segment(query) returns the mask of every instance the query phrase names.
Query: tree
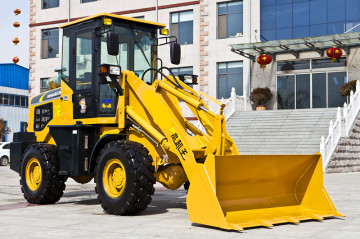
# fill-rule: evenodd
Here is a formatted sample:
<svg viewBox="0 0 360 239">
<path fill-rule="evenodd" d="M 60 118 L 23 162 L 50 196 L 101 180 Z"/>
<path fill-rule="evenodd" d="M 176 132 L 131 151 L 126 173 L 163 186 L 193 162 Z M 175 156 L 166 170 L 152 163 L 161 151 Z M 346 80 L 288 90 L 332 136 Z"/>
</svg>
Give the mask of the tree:
<svg viewBox="0 0 360 239">
<path fill-rule="evenodd" d="M 0 139 L 4 136 L 5 136 L 11 132 L 10 127 L 9 129 L 6 125 L 6 123 L 1 117 L 0 119 Z"/>
</svg>

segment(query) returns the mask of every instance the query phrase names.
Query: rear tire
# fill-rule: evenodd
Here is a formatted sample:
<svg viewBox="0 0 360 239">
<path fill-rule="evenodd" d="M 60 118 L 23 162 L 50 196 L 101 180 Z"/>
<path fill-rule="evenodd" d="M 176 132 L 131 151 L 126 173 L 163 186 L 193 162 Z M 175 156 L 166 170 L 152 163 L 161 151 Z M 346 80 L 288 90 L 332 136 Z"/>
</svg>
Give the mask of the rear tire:
<svg viewBox="0 0 360 239">
<path fill-rule="evenodd" d="M 2 156 L 4 157 L 1 157 L 0 161 L 0 165 L 3 166 L 7 166 L 9 162 L 9 160 L 7 156 Z"/>
<path fill-rule="evenodd" d="M 26 149 L 24 154 L 21 169 L 21 178 L 20 182 L 22 191 L 25 199 L 30 203 L 35 204 L 52 204 L 58 201 L 62 197 L 65 186 L 66 177 L 58 174 L 60 166 L 58 157 L 57 146 L 46 144 L 33 144 Z"/>
<path fill-rule="evenodd" d="M 96 186 L 95 190 L 98 195 L 98 200 L 104 210 L 109 214 L 122 215 L 126 215 L 135 214 L 146 209 L 152 198 L 150 197 L 155 193 L 154 184 L 156 181 L 154 175 L 154 167 L 152 164 L 152 159 L 149 155 L 147 149 L 140 144 L 129 141 L 114 141 L 105 145 L 100 154 L 97 160 L 95 180 Z"/>
</svg>

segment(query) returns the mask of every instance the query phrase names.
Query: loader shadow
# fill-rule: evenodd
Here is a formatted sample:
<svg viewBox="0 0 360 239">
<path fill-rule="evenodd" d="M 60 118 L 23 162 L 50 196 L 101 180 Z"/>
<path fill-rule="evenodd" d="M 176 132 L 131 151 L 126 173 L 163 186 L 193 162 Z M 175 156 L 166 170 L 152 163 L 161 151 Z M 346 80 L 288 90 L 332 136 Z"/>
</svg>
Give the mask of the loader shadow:
<svg viewBox="0 0 360 239">
<path fill-rule="evenodd" d="M 161 188 L 156 188 L 155 194 L 152 196 L 152 200 L 145 211 L 144 211 L 132 216 L 139 216 L 154 215 L 166 213 L 171 209 L 182 209 L 186 211 L 186 190 L 169 190 Z M 65 200 L 57 203 L 58 204 L 72 204 L 90 206 L 99 205 L 97 198 L 92 199 L 86 198 L 80 199 L 76 197 L 92 197 L 96 196 L 95 190 L 89 190 L 87 191 L 78 191 L 68 192 L 64 193 L 62 200 Z"/>
<path fill-rule="evenodd" d="M 182 209 L 186 211 L 186 191 L 184 190 L 173 190 L 156 189 L 155 193 L 152 198 L 152 200 L 150 204 L 146 210 L 136 215 L 153 215 L 166 213 L 171 209 Z"/>
</svg>

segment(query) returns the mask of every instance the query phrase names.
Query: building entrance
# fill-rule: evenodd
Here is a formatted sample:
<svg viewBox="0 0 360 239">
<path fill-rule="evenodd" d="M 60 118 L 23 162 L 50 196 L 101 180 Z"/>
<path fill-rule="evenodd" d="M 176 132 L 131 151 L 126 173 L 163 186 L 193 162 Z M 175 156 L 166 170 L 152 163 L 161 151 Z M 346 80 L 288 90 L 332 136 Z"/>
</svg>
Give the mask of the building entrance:
<svg viewBox="0 0 360 239">
<path fill-rule="evenodd" d="M 330 63 L 329 59 L 311 60 L 292 62 L 278 62 L 277 83 L 277 109 L 293 109 L 316 108 L 326 108 L 342 106 L 347 98 L 340 95 L 340 89 L 347 81 L 346 58 L 342 58 L 339 62 Z"/>
</svg>

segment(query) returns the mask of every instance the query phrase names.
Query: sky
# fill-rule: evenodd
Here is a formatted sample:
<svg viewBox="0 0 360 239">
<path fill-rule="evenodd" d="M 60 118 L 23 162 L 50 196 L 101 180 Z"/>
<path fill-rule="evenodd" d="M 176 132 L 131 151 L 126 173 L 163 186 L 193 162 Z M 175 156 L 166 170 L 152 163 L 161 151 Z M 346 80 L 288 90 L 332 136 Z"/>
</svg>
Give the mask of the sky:
<svg viewBox="0 0 360 239">
<path fill-rule="evenodd" d="M 17 56 L 20 60 L 18 64 L 24 67 L 29 68 L 29 29 L 30 0 L 0 0 L 1 5 L 0 16 L 0 63 L 12 63 L 13 57 Z M 20 43 L 15 47 L 12 41 L 15 37 L 19 37 Z M 13 27 L 13 23 L 17 21 L 22 25 L 18 28 Z M 15 16 L 14 10 L 18 8 L 21 10 L 21 14 Z"/>
</svg>

